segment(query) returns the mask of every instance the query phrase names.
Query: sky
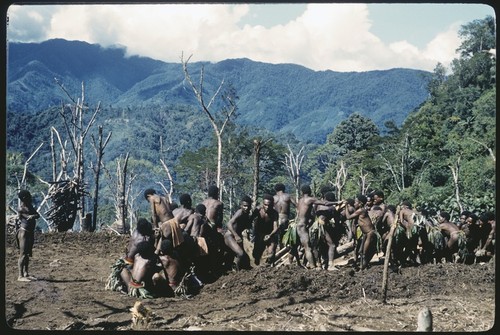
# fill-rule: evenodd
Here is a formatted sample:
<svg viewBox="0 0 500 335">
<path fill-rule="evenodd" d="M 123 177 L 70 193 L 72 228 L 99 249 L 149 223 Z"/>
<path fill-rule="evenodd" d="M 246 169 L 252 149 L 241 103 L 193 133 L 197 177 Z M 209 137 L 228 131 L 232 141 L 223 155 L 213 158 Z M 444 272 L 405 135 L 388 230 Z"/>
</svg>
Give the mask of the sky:
<svg viewBox="0 0 500 335">
<path fill-rule="evenodd" d="M 106 47 L 118 46 L 126 48 L 126 56 L 143 56 L 167 62 L 179 63 L 183 54 L 185 58 L 191 55 L 190 62 L 199 61 L 217 62 L 225 59 L 244 58 L 273 64 L 286 63 L 298 64 L 316 71 L 332 70 L 341 72 L 383 70 L 394 68 L 408 68 L 432 71 L 439 62 L 449 69 L 450 62 L 459 56 L 455 53 L 461 42 L 457 32 L 461 26 L 475 20 L 484 19 L 488 14 L 496 19 L 494 8 L 486 4 L 458 3 L 424 3 L 386 4 L 338 3 L 327 3 L 251 4 L 247 3 L 191 4 L 186 3 L 85 5 L 80 4 L 36 5 L 12 5 L 8 7 L 7 42 L 39 42 L 55 38 L 84 41 Z"/>
</svg>

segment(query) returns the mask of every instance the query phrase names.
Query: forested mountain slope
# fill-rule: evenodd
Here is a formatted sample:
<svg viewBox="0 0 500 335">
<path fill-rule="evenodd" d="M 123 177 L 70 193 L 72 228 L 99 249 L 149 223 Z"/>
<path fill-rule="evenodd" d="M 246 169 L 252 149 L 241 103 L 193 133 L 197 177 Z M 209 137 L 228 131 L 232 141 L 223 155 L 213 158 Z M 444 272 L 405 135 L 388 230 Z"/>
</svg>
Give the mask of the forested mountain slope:
<svg viewBox="0 0 500 335">
<path fill-rule="evenodd" d="M 216 63 L 200 62 L 188 64 L 191 74 L 196 79 L 202 65 L 205 72 L 205 88 L 208 94 L 213 93 L 222 80 L 234 89 L 239 97 L 237 123 L 254 127 L 263 127 L 274 132 L 291 132 L 304 142 L 322 143 L 337 124 L 355 112 L 370 118 L 382 129 L 385 121 L 392 120 L 399 125 L 405 120 L 406 116 L 427 98 L 427 84 L 431 73 L 408 69 L 394 69 L 385 71 L 351 72 L 315 71 L 293 64 L 268 64 L 245 59 L 231 59 Z M 85 86 L 85 99 L 91 105 L 100 101 L 104 106 L 125 107 L 132 112 L 139 108 L 167 105 L 197 105 L 192 92 L 185 80 L 180 63 L 167 63 L 143 57 L 127 57 L 123 48 L 105 48 L 83 42 L 56 39 L 38 43 L 8 43 L 8 66 L 7 103 L 9 112 L 30 114 L 41 112 L 68 100 L 66 95 L 56 82 L 55 77 L 73 97 L 80 97 L 83 82 Z"/>
</svg>

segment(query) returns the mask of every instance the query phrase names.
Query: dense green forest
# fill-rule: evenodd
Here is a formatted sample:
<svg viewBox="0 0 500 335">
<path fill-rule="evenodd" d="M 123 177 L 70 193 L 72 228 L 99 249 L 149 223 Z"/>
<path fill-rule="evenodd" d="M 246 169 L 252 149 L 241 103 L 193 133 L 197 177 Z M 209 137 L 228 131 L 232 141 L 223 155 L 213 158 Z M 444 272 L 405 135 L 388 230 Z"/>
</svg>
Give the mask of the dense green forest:
<svg viewBox="0 0 500 335">
<path fill-rule="evenodd" d="M 476 20 L 462 26 L 459 32 L 462 43 L 458 50 L 461 56 L 453 61 L 450 70 L 437 63 L 428 87 L 429 98 L 409 114 L 400 126 L 388 119 L 382 130 L 368 117 L 355 112 L 339 123 L 322 144 L 301 142 L 291 134 L 270 132 L 266 130 L 245 127 L 238 122 L 238 116 L 231 118 L 222 136 L 223 144 L 221 186 L 226 218 L 237 208 L 239 200 L 243 194 L 252 196 L 255 152 L 256 143 L 261 143 L 258 200 L 265 193 L 272 193 L 275 182 L 284 182 L 288 192 L 294 195 L 300 184 L 309 183 L 317 196 L 324 185 L 333 187 L 339 198 L 346 199 L 375 188 L 384 191 L 387 203 L 396 204 L 407 199 L 418 208 L 432 211 L 447 210 L 454 220 L 463 209 L 475 211 L 495 210 L 496 192 L 496 57 L 489 51 L 496 48 L 496 27 L 494 19 L 489 16 L 482 20 Z M 117 136 L 105 151 L 119 154 L 114 157 L 106 156 L 99 196 L 99 226 L 111 224 L 115 220 L 116 176 L 126 153 L 131 153 L 128 165 L 130 191 L 128 201 L 129 209 L 137 216 L 147 216 L 148 206 L 142 195 L 145 188 L 152 187 L 163 193 L 163 188 L 169 189 L 168 176 L 159 159 L 164 161 L 173 177 L 173 196 L 174 202 L 182 192 L 192 194 L 194 206 L 205 197 L 207 187 L 216 182 L 217 141 L 210 123 L 198 106 L 177 104 L 168 106 L 159 104 L 156 108 L 135 106 L 134 113 L 128 113 L 125 107 L 105 107 L 107 119 L 101 119 L 98 113 L 96 124 L 102 125 L 104 135 Z M 52 120 L 34 115 L 22 117 L 7 115 L 17 121 L 8 123 L 8 133 L 33 132 L 29 137 L 8 135 L 6 147 L 15 147 L 14 143 L 30 138 L 31 153 L 41 142 L 35 130 L 47 123 L 63 134 L 65 128 L 62 115 L 55 125 Z M 27 166 L 26 187 L 35 194 L 35 203 L 39 203 L 48 185 L 39 180 L 51 180 L 50 152 L 46 152 Z M 30 152 L 7 151 L 7 200 L 11 206 Z M 84 148 L 86 155 L 85 168 L 89 170 L 96 157 L 89 139 Z M 87 201 L 91 201 L 94 183 L 91 171 L 86 173 Z M 131 145 L 130 136 L 141 138 L 141 147 Z M 298 183 L 293 180 L 289 167 L 299 170 Z M 52 113 L 61 113 L 60 108 L 54 108 Z M 66 150 L 68 154 L 72 151 L 68 142 Z M 315 125 L 301 124 L 305 128 Z M 132 134 L 121 138 L 120 134 Z M 90 111 L 96 108 L 88 105 Z"/>
</svg>

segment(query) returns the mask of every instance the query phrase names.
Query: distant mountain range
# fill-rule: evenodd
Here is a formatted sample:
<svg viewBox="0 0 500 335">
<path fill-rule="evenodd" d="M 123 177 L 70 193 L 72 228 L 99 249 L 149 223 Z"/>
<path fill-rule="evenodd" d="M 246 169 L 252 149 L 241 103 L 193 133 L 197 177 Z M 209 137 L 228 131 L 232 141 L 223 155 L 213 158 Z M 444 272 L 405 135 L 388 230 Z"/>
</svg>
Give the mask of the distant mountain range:
<svg viewBox="0 0 500 335">
<path fill-rule="evenodd" d="M 203 65 L 205 76 L 204 87 L 208 95 L 213 93 L 222 80 L 233 86 L 239 96 L 237 123 L 254 127 L 261 127 L 279 133 L 292 132 L 300 141 L 322 143 L 337 124 L 356 111 L 370 118 L 383 130 L 385 121 L 392 120 L 399 126 L 409 113 L 417 107 L 428 97 L 427 84 L 432 74 L 425 71 L 401 68 L 381 71 L 355 72 L 315 71 L 293 64 L 270 64 L 244 59 L 226 59 L 217 63 L 203 62 L 190 63 L 188 67 L 192 76 L 197 78 Z M 103 106 L 126 107 L 131 113 L 136 106 L 146 107 L 165 104 L 176 105 L 197 105 L 193 92 L 185 80 L 180 63 L 168 63 L 144 57 L 126 57 L 123 48 L 104 48 L 98 45 L 84 42 L 55 39 L 39 43 L 9 43 L 7 53 L 7 106 L 9 113 L 37 113 L 69 100 L 56 83 L 55 78 L 76 98 L 81 94 L 82 81 L 85 87 L 85 100 L 93 105 L 100 101 Z"/>
</svg>

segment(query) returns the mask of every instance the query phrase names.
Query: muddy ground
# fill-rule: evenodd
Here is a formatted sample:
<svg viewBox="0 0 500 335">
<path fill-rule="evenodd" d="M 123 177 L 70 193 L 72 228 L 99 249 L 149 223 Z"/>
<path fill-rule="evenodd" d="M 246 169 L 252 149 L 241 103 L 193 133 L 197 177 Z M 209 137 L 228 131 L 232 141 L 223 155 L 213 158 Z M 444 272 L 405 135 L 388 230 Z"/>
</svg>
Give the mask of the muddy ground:
<svg viewBox="0 0 500 335">
<path fill-rule="evenodd" d="M 417 315 L 422 308 L 429 307 L 433 316 L 433 330 L 443 332 L 485 331 L 495 329 L 495 261 L 483 264 L 466 265 L 453 263 L 424 265 L 402 268 L 400 272 L 389 272 L 386 304 L 382 302 L 382 286 L 383 264 L 380 260 L 364 271 L 355 270 L 351 265 L 340 266 L 338 271 L 306 270 L 289 264 L 275 268 L 255 267 L 251 270 L 232 272 L 203 287 L 200 293 L 190 298 L 159 298 L 141 300 L 153 313 L 147 329 L 153 330 L 254 331 L 415 331 L 417 327 Z M 17 251 L 12 234 L 6 236 L 5 251 L 5 316 L 8 327 L 20 330 L 133 330 L 131 308 L 138 299 L 104 289 L 111 265 L 122 255 L 128 241 L 128 236 L 104 233 L 53 233 L 37 234 L 29 273 L 39 278 L 37 282 L 17 282 Z"/>
</svg>

